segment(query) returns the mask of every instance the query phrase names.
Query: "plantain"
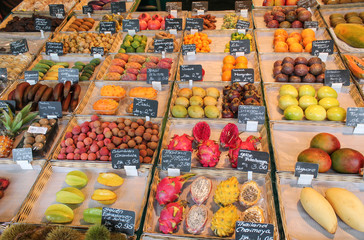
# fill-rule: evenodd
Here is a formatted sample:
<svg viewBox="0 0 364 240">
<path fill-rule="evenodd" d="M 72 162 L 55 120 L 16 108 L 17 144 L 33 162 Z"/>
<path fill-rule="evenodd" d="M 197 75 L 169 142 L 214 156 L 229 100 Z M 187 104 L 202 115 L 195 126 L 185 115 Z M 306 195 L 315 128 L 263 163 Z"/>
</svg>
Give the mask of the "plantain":
<svg viewBox="0 0 364 240">
<path fill-rule="evenodd" d="M 40 101 L 47 101 L 52 97 L 53 89 L 52 87 L 48 87 L 43 93 L 41 98 Z"/>
<path fill-rule="evenodd" d="M 64 98 L 66 98 L 70 92 L 71 88 L 71 83 L 70 81 L 66 81 L 64 84 L 63 95 Z"/>
<path fill-rule="evenodd" d="M 41 98 L 44 92 L 47 90 L 48 86 L 44 85 L 42 85 L 38 90 L 35 95 L 34 98 L 34 102 L 37 102 L 35 103 L 39 102 L 39 101 Z"/>
<path fill-rule="evenodd" d="M 27 96 L 29 92 L 34 85 L 30 85 L 27 87 L 26 88 L 23 94 L 22 101 L 24 106 L 29 102 Z"/>
<path fill-rule="evenodd" d="M 74 95 L 70 105 L 72 112 L 77 108 L 78 104 L 79 100 L 78 102 L 78 99 L 74 99 Z"/>
<path fill-rule="evenodd" d="M 81 86 L 77 83 L 72 86 L 73 98 L 71 99 L 75 100 L 78 100 L 79 97 L 81 92 Z"/>
<path fill-rule="evenodd" d="M 32 101 L 33 100 L 35 95 L 38 90 L 42 85 L 43 84 L 38 83 L 34 85 L 33 86 L 28 93 L 27 97 L 28 101 Z"/>
<path fill-rule="evenodd" d="M 72 95 L 70 92 L 64 100 L 63 99 L 62 106 L 62 111 L 68 111 L 70 104 L 72 96 Z"/>
<path fill-rule="evenodd" d="M 54 87 L 53 92 L 54 99 L 58 99 L 61 95 L 62 97 L 64 85 L 63 83 L 59 83 Z"/>
<path fill-rule="evenodd" d="M 19 84 L 18 84 L 15 91 L 14 98 L 15 96 L 16 105 L 18 109 L 22 109 L 23 108 L 23 104 L 22 101 L 24 92 L 27 87 L 31 85 L 27 82 L 23 82 Z"/>
<path fill-rule="evenodd" d="M 14 100 L 14 94 L 16 89 L 12 90 L 8 95 L 8 98 L 6 99 L 10 100 Z"/>
</svg>

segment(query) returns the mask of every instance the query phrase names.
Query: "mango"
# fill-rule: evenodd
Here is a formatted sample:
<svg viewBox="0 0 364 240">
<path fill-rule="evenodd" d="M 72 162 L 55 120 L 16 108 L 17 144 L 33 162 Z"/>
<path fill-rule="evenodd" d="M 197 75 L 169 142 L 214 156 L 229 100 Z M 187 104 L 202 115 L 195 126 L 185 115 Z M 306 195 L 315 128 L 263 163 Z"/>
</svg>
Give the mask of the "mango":
<svg viewBox="0 0 364 240">
<path fill-rule="evenodd" d="M 88 177 L 87 176 L 84 172 L 76 170 L 68 173 L 66 177 L 65 182 L 72 187 L 81 188 L 82 188 L 87 185 L 88 181 Z"/>
<path fill-rule="evenodd" d="M 101 224 L 102 210 L 101 206 L 96 208 L 89 208 L 84 210 L 83 215 L 83 220 L 86 222 L 96 224 Z"/>
<path fill-rule="evenodd" d="M 332 166 L 332 168 L 336 171 L 340 173 L 353 173 L 355 174 L 359 172 L 360 168 L 362 168 L 364 164 L 364 156 L 359 152 L 355 150 L 348 148 L 343 148 L 336 151 L 331 154 Z"/>
<path fill-rule="evenodd" d="M 331 162 L 330 156 L 324 151 L 318 148 L 310 148 L 301 152 L 298 156 L 297 161 L 299 162 L 303 162 L 319 164 L 319 171 L 320 173 L 327 172 L 330 168 L 332 163 Z"/>
<path fill-rule="evenodd" d="M 364 26 L 360 24 L 348 24 L 344 23 L 346 24 L 339 24 L 335 27 L 334 31 L 337 37 L 349 45 L 355 48 L 364 48 Z"/>
<path fill-rule="evenodd" d="M 117 197 L 115 193 L 113 191 L 105 189 L 96 189 L 93 194 L 91 198 L 103 204 L 108 205 L 113 203 L 116 201 Z"/>
<path fill-rule="evenodd" d="M 99 183 L 104 185 L 107 186 L 115 187 L 123 185 L 124 179 L 122 178 L 118 175 L 114 173 L 100 173 L 97 180 Z"/>
<path fill-rule="evenodd" d="M 330 154 L 339 149 L 340 149 L 341 146 L 339 140 L 333 135 L 329 133 L 319 133 L 313 137 L 310 143 L 310 148 L 317 148 L 321 149 L 330 155 Z"/>
<path fill-rule="evenodd" d="M 53 223 L 65 223 L 72 222 L 74 215 L 73 210 L 67 206 L 63 204 L 56 204 L 49 206 L 46 210 L 45 215 L 47 220 Z"/>
<path fill-rule="evenodd" d="M 85 200 L 85 196 L 84 195 L 79 189 L 72 187 L 66 187 L 68 188 L 63 188 L 63 189 L 56 193 L 56 201 L 61 203 L 70 204 L 77 204 L 81 203 Z"/>
</svg>

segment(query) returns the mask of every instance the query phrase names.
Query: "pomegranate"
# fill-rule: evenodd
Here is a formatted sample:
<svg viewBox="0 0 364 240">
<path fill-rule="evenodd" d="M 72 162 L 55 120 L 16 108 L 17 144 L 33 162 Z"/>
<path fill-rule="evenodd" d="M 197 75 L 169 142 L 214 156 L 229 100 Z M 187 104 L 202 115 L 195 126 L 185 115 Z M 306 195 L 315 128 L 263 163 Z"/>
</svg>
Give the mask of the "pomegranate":
<svg viewBox="0 0 364 240">
<path fill-rule="evenodd" d="M 151 18 L 149 14 L 147 13 L 143 13 L 139 15 L 138 19 L 140 20 L 144 20 L 145 22 L 149 22 L 147 21 L 151 20 Z"/>
<path fill-rule="evenodd" d="M 161 24 L 160 21 L 156 20 L 151 20 L 149 21 L 148 22 L 148 29 L 151 30 L 159 30 L 161 28 Z"/>
<path fill-rule="evenodd" d="M 143 20 L 139 20 L 140 31 L 141 30 L 147 30 L 148 26 L 147 22 Z"/>
</svg>

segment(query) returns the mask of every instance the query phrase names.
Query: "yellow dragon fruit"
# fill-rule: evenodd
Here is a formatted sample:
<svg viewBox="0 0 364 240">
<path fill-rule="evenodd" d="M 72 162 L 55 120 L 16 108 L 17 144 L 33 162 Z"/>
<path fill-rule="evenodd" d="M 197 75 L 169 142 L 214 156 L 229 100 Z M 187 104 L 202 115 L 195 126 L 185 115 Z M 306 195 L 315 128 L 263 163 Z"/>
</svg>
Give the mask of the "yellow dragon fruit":
<svg viewBox="0 0 364 240">
<path fill-rule="evenodd" d="M 232 204 L 237 201 L 239 196 L 239 191 L 240 193 L 238 186 L 239 182 L 235 176 L 232 177 L 222 182 L 217 186 L 217 188 L 215 192 L 214 199 L 215 203 L 220 205 L 222 206 L 226 206 Z"/>
<path fill-rule="evenodd" d="M 221 207 L 214 215 L 211 222 L 211 229 L 214 233 L 216 235 L 220 237 L 230 236 L 230 235 L 234 234 L 236 221 L 238 221 L 239 217 L 237 209 L 234 205 L 230 205 L 226 207 Z"/>
</svg>

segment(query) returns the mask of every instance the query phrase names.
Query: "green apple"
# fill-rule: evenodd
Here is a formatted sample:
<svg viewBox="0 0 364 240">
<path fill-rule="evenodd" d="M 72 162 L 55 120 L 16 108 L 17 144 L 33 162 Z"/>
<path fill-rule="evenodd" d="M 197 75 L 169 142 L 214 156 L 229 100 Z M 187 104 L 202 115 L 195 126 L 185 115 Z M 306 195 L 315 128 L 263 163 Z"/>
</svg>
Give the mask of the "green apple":
<svg viewBox="0 0 364 240">
<path fill-rule="evenodd" d="M 324 107 L 325 109 L 326 110 L 327 110 L 332 107 L 339 107 L 339 102 L 336 98 L 330 97 L 326 97 L 324 98 L 323 98 L 319 101 L 319 105 Z"/>
<path fill-rule="evenodd" d="M 280 96 L 289 95 L 295 98 L 297 98 L 298 94 L 298 92 L 296 88 L 296 87 L 293 86 L 288 84 L 284 84 L 286 85 L 281 86 L 279 92 L 279 94 Z"/>
<path fill-rule="evenodd" d="M 310 96 L 315 97 L 316 91 L 314 87 L 310 85 L 303 85 L 301 86 L 300 86 L 298 90 L 299 94 L 299 97 L 306 96 Z"/>
<path fill-rule="evenodd" d="M 307 107 L 305 111 L 305 115 L 306 119 L 313 121 L 321 121 L 325 120 L 326 116 L 326 112 L 325 108 L 319 105 L 311 105 Z"/>
<path fill-rule="evenodd" d="M 336 91 L 332 88 L 328 86 L 323 86 L 318 90 L 317 95 L 319 100 L 324 98 L 329 97 L 337 98 L 338 95 Z"/>
<path fill-rule="evenodd" d="M 290 95 L 284 95 L 279 98 L 279 107 L 281 110 L 285 110 L 288 106 L 295 105 L 296 105 L 297 107 L 298 103 L 297 99 L 293 97 Z"/>
<path fill-rule="evenodd" d="M 344 121 L 346 118 L 346 110 L 344 108 L 340 107 L 336 106 L 338 107 L 332 107 L 327 110 L 327 118 L 331 121 Z"/>
<path fill-rule="evenodd" d="M 285 119 L 290 120 L 302 120 L 303 116 L 303 112 L 302 108 L 296 105 L 292 105 L 288 107 L 284 110 L 284 115 Z"/>
<path fill-rule="evenodd" d="M 313 105 L 317 105 L 317 99 L 314 97 L 309 95 L 305 95 L 301 97 L 300 97 L 299 101 L 299 105 L 304 111 L 308 106 Z"/>
</svg>

